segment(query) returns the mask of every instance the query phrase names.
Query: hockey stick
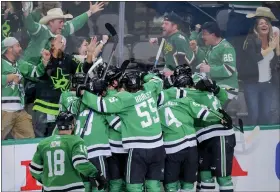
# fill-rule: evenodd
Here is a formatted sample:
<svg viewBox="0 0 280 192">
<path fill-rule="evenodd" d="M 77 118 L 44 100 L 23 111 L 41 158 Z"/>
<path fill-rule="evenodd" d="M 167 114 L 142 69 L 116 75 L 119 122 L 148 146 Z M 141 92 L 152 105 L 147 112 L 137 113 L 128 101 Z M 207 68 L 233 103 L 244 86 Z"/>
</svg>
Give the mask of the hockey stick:
<svg viewBox="0 0 280 192">
<path fill-rule="evenodd" d="M 122 63 L 121 68 L 121 72 L 124 73 L 130 63 L 130 60 L 126 60 Z"/>
<path fill-rule="evenodd" d="M 161 54 L 162 50 L 165 40 L 166 39 L 162 38 L 158 51 L 156 57 L 155 62 L 153 68 L 154 69 L 155 69 L 158 63 L 159 58 Z"/>
<path fill-rule="evenodd" d="M 244 133 L 244 130 L 243 123 L 242 119 L 239 119 L 239 127 L 238 127 L 233 124 L 231 125 L 242 133 Z M 208 108 L 208 110 L 221 120 L 225 121 L 225 119 L 224 119 L 212 110 L 213 109 Z"/>
<path fill-rule="evenodd" d="M 114 43 L 111 53 L 109 57 L 108 63 L 103 74 L 102 79 L 104 80 L 108 69 L 111 63 L 113 55 L 114 55 L 116 48 L 116 47 L 118 43 L 118 36 L 116 31 L 113 26 L 109 23 L 106 23 L 105 26 L 107 30 L 108 30 L 111 35 L 113 39 Z"/>
</svg>

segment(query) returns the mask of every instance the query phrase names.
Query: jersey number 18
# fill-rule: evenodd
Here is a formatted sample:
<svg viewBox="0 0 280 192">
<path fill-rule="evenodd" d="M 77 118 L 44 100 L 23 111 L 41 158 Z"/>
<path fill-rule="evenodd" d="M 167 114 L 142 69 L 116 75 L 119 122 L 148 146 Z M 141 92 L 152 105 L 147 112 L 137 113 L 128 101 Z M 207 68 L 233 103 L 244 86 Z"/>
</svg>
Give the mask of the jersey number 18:
<svg viewBox="0 0 280 192">
<path fill-rule="evenodd" d="M 64 165 L 65 157 L 65 153 L 62 149 L 58 149 L 54 151 L 47 151 L 46 156 L 47 154 L 48 164 L 48 171 L 49 169 L 48 177 L 59 176 L 63 175 L 65 171 L 65 163 Z"/>
</svg>

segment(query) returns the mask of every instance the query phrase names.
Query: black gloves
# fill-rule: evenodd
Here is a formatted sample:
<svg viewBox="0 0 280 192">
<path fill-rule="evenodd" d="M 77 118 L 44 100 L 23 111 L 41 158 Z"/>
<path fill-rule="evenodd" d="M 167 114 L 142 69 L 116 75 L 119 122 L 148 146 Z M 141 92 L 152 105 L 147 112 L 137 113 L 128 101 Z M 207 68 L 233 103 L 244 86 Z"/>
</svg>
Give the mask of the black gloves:
<svg viewBox="0 0 280 192">
<path fill-rule="evenodd" d="M 97 186 L 98 190 L 104 190 L 102 189 L 106 190 L 107 188 L 107 184 L 108 186 L 106 178 L 104 177 L 102 172 L 99 171 L 97 174 L 98 175 L 94 178 L 90 177 L 89 180 L 89 181 L 92 187 L 93 186 Z"/>
<path fill-rule="evenodd" d="M 209 79 L 202 79 L 200 80 L 196 83 L 195 88 L 201 91 L 206 91 L 214 93 L 214 95 L 218 94 L 220 90 L 220 87 L 216 85 L 216 82 Z"/>
<path fill-rule="evenodd" d="M 107 81 L 100 79 L 95 78 L 91 80 L 86 86 L 86 90 L 94 94 L 98 95 L 102 95 L 104 91 L 106 91 L 108 83 L 107 82 Z"/>
</svg>

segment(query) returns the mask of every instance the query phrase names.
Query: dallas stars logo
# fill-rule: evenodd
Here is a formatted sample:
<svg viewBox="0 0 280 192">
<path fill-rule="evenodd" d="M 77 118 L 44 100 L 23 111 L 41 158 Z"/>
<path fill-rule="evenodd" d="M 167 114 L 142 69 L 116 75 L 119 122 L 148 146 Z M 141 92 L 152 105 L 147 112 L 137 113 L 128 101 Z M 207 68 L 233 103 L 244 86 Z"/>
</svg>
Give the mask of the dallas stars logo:
<svg viewBox="0 0 280 192">
<path fill-rule="evenodd" d="M 52 81 L 55 89 L 61 89 L 62 93 L 63 91 L 67 91 L 69 87 L 70 86 L 69 81 L 66 77 L 70 75 L 68 74 L 63 74 L 63 73 L 61 68 L 57 68 L 57 70 L 56 77 L 51 76 Z"/>
</svg>

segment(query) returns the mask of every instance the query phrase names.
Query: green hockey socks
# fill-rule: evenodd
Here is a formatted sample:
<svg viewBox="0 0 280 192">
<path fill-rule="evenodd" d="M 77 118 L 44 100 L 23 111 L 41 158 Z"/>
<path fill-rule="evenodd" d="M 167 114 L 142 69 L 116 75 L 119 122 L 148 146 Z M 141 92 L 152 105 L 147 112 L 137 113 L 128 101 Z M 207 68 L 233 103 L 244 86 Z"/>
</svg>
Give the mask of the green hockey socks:
<svg viewBox="0 0 280 192">
<path fill-rule="evenodd" d="M 109 183 L 109 192 L 121 192 L 125 191 L 125 181 L 124 183 L 123 179 L 116 179 L 114 180 L 110 180 Z"/>
<path fill-rule="evenodd" d="M 217 181 L 219 185 L 219 188 L 220 192 L 233 192 L 233 185 L 232 181 L 231 176 L 228 176 L 224 177 L 217 177 Z"/>
</svg>

